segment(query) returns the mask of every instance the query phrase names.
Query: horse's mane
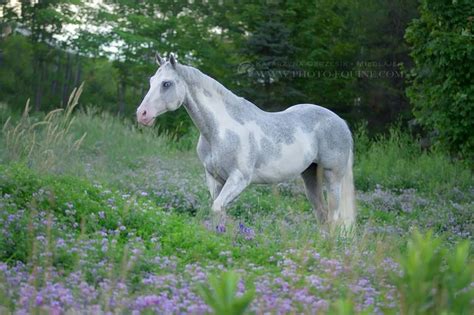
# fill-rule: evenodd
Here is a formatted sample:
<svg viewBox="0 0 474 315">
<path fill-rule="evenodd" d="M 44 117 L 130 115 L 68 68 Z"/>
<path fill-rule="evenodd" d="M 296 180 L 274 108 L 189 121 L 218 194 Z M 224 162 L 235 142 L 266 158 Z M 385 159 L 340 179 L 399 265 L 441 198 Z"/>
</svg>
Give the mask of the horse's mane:
<svg viewBox="0 0 474 315">
<path fill-rule="evenodd" d="M 231 91 L 224 86 L 219 82 L 211 77 L 203 73 L 199 70 L 193 67 L 180 64 L 175 68 L 181 76 L 185 79 L 188 84 L 197 85 L 210 90 L 213 90 L 222 95 L 224 99 L 226 99 L 231 103 L 235 103 L 240 102 L 242 98 L 236 95 Z"/>
</svg>

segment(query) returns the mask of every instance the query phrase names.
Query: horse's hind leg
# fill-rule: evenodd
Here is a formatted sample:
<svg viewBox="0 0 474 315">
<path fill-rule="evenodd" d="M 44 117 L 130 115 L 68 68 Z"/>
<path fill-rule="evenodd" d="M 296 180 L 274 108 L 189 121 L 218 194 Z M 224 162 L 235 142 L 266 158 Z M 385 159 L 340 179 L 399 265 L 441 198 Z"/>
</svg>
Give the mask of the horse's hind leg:
<svg viewBox="0 0 474 315">
<path fill-rule="evenodd" d="M 324 171 L 324 178 L 327 184 L 327 191 L 328 207 L 329 211 L 328 215 L 328 219 L 331 224 L 336 224 L 340 223 L 342 219 L 342 215 L 340 207 L 341 195 L 342 181 L 343 175 L 334 170 L 326 169 Z"/>
<path fill-rule="evenodd" d="M 323 189 L 322 176 L 323 176 L 321 167 L 318 171 L 317 164 L 313 163 L 301 174 L 304 182 L 305 187 L 306 195 L 316 213 L 319 223 L 325 223 L 328 219 L 328 215 L 324 200 Z"/>
</svg>

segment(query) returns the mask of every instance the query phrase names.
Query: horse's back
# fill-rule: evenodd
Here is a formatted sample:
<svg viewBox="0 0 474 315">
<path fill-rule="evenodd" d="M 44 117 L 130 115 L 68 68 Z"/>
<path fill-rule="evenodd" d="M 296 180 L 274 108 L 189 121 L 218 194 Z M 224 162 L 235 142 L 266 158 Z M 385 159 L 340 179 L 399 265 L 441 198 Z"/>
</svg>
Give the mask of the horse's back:
<svg viewBox="0 0 474 315">
<path fill-rule="evenodd" d="M 330 119 L 338 120 L 344 122 L 337 114 L 326 108 L 318 105 L 305 103 L 301 104 L 294 105 L 279 113 L 296 113 L 302 116 L 308 116 L 313 119 L 313 122 L 318 122 Z"/>
</svg>

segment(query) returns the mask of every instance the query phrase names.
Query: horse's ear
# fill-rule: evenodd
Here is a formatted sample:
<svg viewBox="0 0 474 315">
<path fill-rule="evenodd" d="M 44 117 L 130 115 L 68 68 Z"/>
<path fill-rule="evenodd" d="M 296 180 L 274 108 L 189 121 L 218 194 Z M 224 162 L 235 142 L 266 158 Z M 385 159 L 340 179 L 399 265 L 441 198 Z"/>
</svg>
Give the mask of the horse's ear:
<svg viewBox="0 0 474 315">
<path fill-rule="evenodd" d="M 175 57 L 173 53 L 170 53 L 168 57 L 168 59 L 172 66 L 175 67 L 175 66 L 177 62 Z"/>
<path fill-rule="evenodd" d="M 160 66 L 164 64 L 165 60 L 158 54 L 160 53 L 156 53 L 155 58 L 155 60 L 157 64 L 158 65 Z"/>
</svg>

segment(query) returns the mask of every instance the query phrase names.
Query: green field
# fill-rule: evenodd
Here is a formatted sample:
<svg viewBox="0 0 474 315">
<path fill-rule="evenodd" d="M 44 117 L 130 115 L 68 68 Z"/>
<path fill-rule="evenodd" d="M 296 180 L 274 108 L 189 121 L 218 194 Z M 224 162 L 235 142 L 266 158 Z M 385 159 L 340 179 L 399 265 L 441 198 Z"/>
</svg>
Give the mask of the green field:
<svg viewBox="0 0 474 315">
<path fill-rule="evenodd" d="M 204 174 L 194 149 L 198 133 L 192 133 L 179 140 L 157 134 L 151 129 L 141 129 L 133 122 L 90 110 L 77 110 L 73 113 L 57 112 L 44 116 L 13 116 L 4 105 L 0 110 L 0 121 L 3 126 L 0 143 L 0 313 L 29 312 L 36 314 L 65 313 L 103 314 L 153 313 L 166 314 L 219 312 L 218 303 L 229 302 L 228 311 L 238 315 L 243 293 L 251 302 L 245 312 L 260 314 L 269 313 L 348 314 L 363 313 L 414 314 L 469 314 L 474 306 L 474 271 L 472 243 L 474 232 L 474 186 L 472 171 L 466 163 L 453 160 L 440 150 L 422 151 L 416 141 L 400 128 L 393 128 L 389 134 L 370 140 L 363 127 L 354 128 L 355 152 L 354 174 L 356 183 L 358 216 L 356 229 L 352 234 L 328 233 L 326 228 L 317 225 L 299 179 L 278 185 L 250 186 L 231 207 L 225 233 L 217 233 L 211 223 L 210 198 L 205 185 Z M 223 287 L 215 292 L 214 302 L 203 298 L 202 287 L 207 287 L 212 274 Z M 230 289 L 227 301 L 224 287 L 232 288 L 229 278 L 218 279 L 226 269 L 240 276 L 235 297 Z"/>
</svg>

